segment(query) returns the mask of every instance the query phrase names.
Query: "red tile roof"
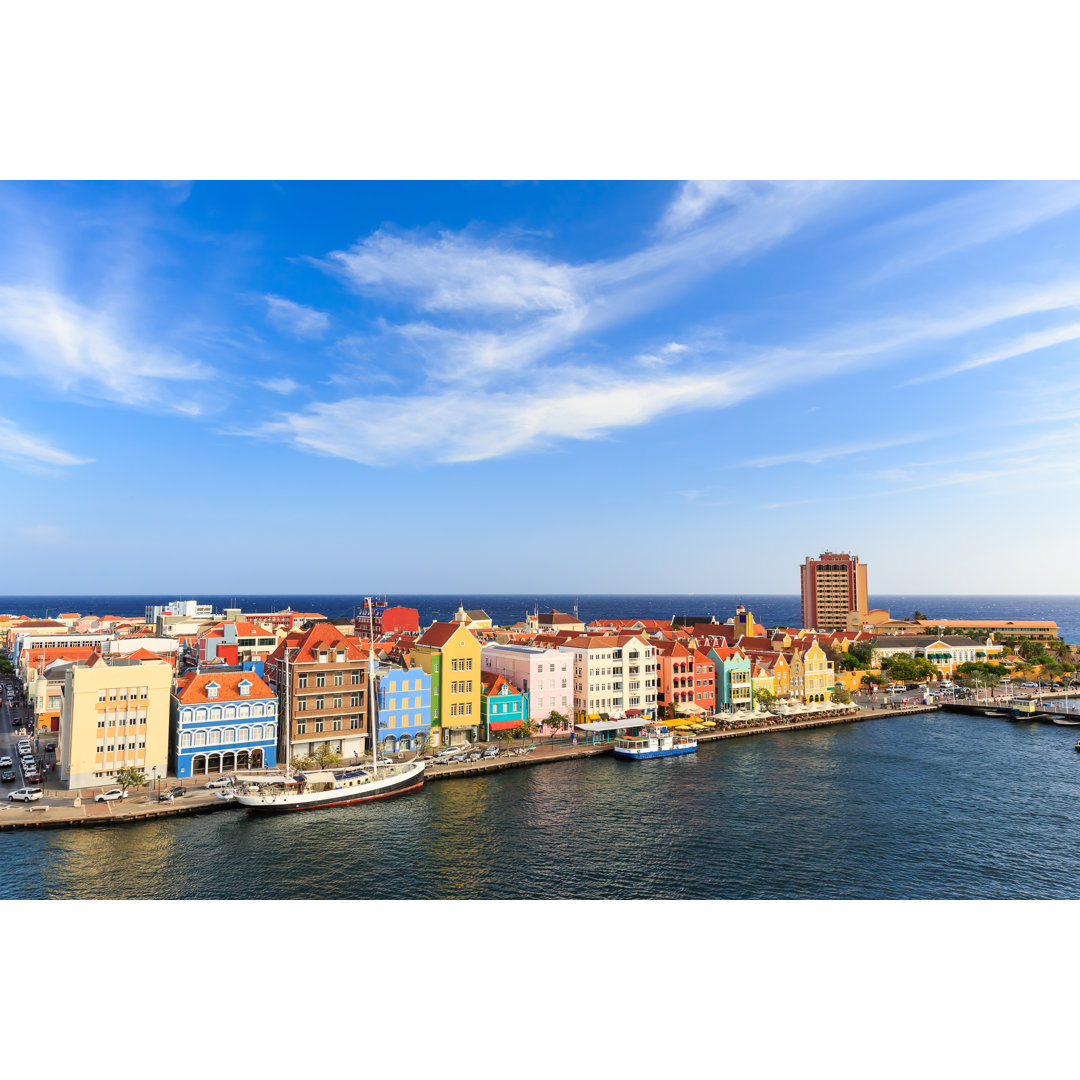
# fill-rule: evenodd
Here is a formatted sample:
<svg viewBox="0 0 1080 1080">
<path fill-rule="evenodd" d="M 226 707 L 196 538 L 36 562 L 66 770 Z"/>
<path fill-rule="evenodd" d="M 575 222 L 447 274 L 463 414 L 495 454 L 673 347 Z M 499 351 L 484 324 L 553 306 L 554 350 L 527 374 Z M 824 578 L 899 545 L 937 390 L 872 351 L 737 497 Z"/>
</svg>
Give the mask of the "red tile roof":
<svg viewBox="0 0 1080 1080">
<path fill-rule="evenodd" d="M 434 622 L 422 635 L 415 644 L 435 648 L 442 648 L 463 625 L 455 622 L 446 623 L 442 622 Z"/>
<path fill-rule="evenodd" d="M 179 680 L 175 693 L 178 700 L 184 704 L 213 702 L 218 703 L 273 698 L 274 694 L 270 688 L 255 672 L 244 671 L 240 672 L 189 672 Z M 212 682 L 218 684 L 219 689 L 217 698 L 206 697 L 206 686 Z M 240 694 L 239 687 L 244 680 L 251 684 L 249 694 L 245 696 Z"/>
</svg>

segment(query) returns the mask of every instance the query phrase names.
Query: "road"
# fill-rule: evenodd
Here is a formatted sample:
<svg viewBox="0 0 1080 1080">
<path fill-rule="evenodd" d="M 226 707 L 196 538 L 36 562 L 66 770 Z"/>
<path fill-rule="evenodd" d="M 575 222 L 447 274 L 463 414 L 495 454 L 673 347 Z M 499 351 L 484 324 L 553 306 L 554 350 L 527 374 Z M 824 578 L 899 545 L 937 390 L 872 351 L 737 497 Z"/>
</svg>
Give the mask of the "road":
<svg viewBox="0 0 1080 1080">
<path fill-rule="evenodd" d="M 16 781 L 0 784 L 0 797 L 6 800 L 6 796 L 18 788 L 28 786 L 17 746 L 18 741 L 25 733 L 23 728 L 16 734 L 15 723 L 29 718 L 29 706 L 15 704 L 8 700 L 6 686 L 13 682 L 8 676 L 0 681 L 3 685 L 3 701 L 0 705 L 0 757 L 10 757 L 13 763 L 11 767 L 16 774 Z M 44 771 L 44 765 L 55 756 L 44 751 L 44 744 L 54 741 L 54 733 L 46 733 L 40 737 L 32 733 L 25 736 L 30 740 L 33 755 L 38 763 L 39 772 L 43 781 L 32 786 L 44 786 L 46 777 L 50 775 Z"/>
</svg>

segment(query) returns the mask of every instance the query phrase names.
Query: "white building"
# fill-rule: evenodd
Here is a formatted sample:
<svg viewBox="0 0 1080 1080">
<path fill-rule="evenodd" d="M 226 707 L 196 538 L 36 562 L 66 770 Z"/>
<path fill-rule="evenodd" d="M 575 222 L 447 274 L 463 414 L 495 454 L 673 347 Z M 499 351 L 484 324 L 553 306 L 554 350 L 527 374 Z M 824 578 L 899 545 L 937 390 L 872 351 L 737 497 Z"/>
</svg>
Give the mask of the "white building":
<svg viewBox="0 0 1080 1080">
<path fill-rule="evenodd" d="M 644 637 L 630 634 L 615 636 L 584 635 L 570 639 L 558 649 L 572 654 L 574 666 L 574 722 L 581 723 L 602 714 L 622 714 L 629 710 L 639 710 L 643 713 L 655 713 L 658 681 L 657 648 Z"/>
</svg>

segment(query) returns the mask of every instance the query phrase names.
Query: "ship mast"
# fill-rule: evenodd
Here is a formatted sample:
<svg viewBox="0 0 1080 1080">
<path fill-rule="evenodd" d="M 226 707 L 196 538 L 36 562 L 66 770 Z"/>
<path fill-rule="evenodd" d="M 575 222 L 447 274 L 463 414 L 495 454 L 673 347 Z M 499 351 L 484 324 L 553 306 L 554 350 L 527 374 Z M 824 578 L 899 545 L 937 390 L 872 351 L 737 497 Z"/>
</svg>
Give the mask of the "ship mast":
<svg viewBox="0 0 1080 1080">
<path fill-rule="evenodd" d="M 374 677 L 373 670 L 374 648 L 374 615 L 371 597 L 365 597 L 365 605 L 368 611 L 369 635 L 369 647 L 367 673 L 367 686 L 369 729 L 371 733 L 372 749 L 372 768 L 376 775 L 378 766 L 377 757 L 377 718 L 374 694 Z"/>
</svg>

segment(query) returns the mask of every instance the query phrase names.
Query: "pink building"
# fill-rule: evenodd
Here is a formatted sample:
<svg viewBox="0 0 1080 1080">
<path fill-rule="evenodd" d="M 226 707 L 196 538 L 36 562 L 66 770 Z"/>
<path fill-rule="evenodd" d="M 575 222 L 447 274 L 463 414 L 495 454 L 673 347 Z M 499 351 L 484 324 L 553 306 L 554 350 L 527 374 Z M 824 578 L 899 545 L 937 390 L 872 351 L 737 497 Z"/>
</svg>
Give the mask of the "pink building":
<svg viewBox="0 0 1080 1080">
<path fill-rule="evenodd" d="M 481 651 L 481 670 L 500 675 L 514 687 L 525 694 L 526 717 L 538 725 L 536 735 L 553 734 L 551 729 L 542 723 L 553 710 L 573 720 L 573 692 L 572 655 L 557 648 L 547 649 L 521 645 L 484 644 Z"/>
</svg>

